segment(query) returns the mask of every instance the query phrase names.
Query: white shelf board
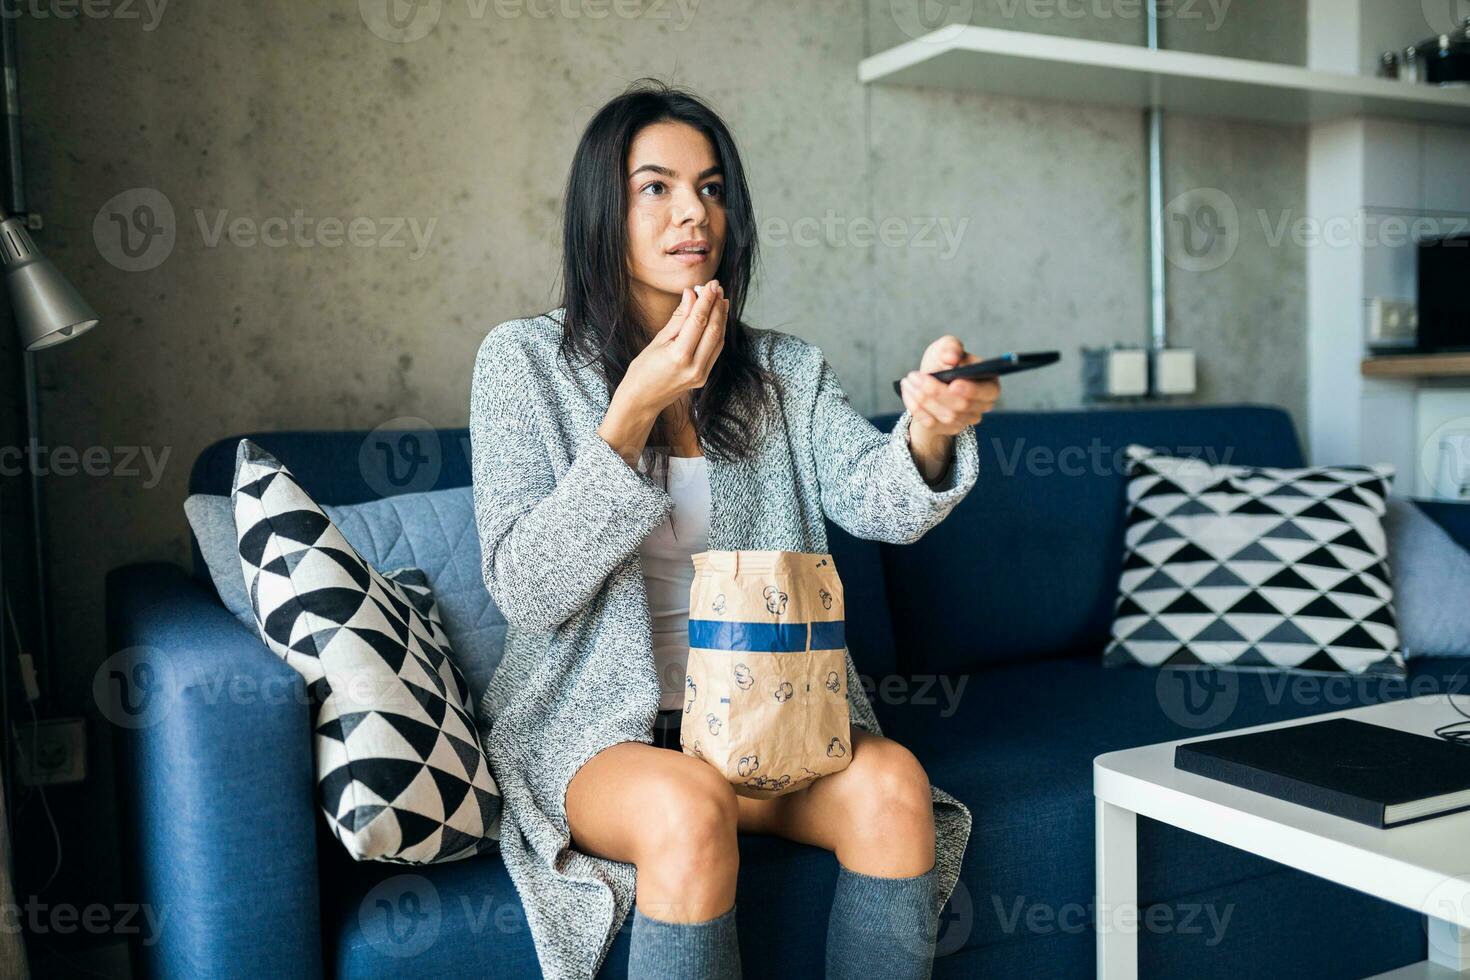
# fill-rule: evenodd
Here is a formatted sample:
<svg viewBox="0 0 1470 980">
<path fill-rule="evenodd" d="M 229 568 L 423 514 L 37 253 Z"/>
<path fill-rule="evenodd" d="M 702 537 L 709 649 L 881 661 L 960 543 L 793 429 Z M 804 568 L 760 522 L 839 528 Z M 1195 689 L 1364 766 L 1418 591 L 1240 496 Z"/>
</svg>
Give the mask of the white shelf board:
<svg viewBox="0 0 1470 980">
<path fill-rule="evenodd" d="M 1190 114 L 1236 118 L 1279 124 L 1311 124 L 1348 116 L 1380 116 L 1394 119 L 1470 125 L 1470 87 L 1440 87 L 1233 58 L 974 26 L 944 28 L 862 60 L 859 67 L 860 82 L 972 90 L 1017 97 L 1135 107 L 1158 107 Z"/>
</svg>

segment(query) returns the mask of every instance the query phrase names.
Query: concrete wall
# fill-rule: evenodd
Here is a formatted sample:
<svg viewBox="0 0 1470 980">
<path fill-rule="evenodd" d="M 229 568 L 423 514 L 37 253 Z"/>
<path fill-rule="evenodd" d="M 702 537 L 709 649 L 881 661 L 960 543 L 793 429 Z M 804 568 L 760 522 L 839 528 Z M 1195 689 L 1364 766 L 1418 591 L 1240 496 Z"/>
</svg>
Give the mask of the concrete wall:
<svg viewBox="0 0 1470 980">
<path fill-rule="evenodd" d="M 472 354 L 493 324 L 554 305 L 561 186 L 578 133 L 596 107 L 640 74 L 690 85 L 724 113 L 743 149 L 762 223 L 764 275 L 750 309 L 753 322 L 802 334 L 826 348 L 861 411 L 897 410 L 888 382 L 915 365 L 926 342 L 953 331 L 977 351 L 1056 347 L 1067 353 L 1063 366 L 1006 385 L 1006 408 L 1079 405 L 1079 347 L 1145 339 L 1144 129 L 1138 112 L 858 85 L 859 59 L 911 35 L 917 11 L 907 0 L 668 0 L 659 4 L 578 0 L 433 0 L 397 29 L 384 20 L 385 0 L 269 0 L 240 4 L 175 1 L 161 11 L 136 4 L 132 17 L 28 17 L 19 23 L 30 189 L 48 224 L 41 243 L 86 291 L 105 319 L 96 332 L 40 357 L 47 444 L 148 450 L 159 473 L 52 476 L 47 485 L 59 649 L 56 692 L 61 710 L 91 713 L 91 679 L 103 656 L 101 585 L 107 569 L 138 559 L 188 560 L 182 504 L 190 461 L 209 441 L 248 429 L 374 426 L 404 415 L 447 426 L 465 423 Z M 1175 339 L 1201 351 L 1201 399 L 1277 402 L 1302 413 L 1304 272 L 1300 250 L 1269 244 L 1256 215 L 1300 212 L 1305 199 L 1302 131 L 1177 118 L 1168 124 L 1168 198 L 1199 188 L 1218 189 L 1240 215 L 1229 261 L 1203 272 L 1170 267 Z M 1235 0 L 1220 18 L 1166 24 L 1168 44 L 1301 63 L 1305 28 L 1301 0 Z M 976 0 L 950 5 L 975 22 L 1136 43 L 1144 28 L 1125 0 L 1089 0 L 1080 20 L 1029 0 Z M 88 817 L 69 834 L 68 864 L 108 881 L 110 840 L 89 830 L 111 791 L 106 757 L 99 755 Z M 415 222 L 427 243 L 328 246 L 322 218 L 353 222 L 372 241 Z M 279 247 L 215 233 L 221 221 L 290 237 L 299 211 L 304 241 Z M 867 244 L 858 220 L 896 221 L 902 245 Z"/>
</svg>

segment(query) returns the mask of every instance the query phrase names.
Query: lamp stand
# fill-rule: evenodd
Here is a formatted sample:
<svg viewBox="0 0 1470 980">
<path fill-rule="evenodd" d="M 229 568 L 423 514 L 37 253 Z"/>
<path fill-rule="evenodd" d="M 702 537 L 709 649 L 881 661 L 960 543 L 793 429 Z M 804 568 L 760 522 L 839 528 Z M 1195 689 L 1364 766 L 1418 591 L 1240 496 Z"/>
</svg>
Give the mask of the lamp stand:
<svg viewBox="0 0 1470 980">
<path fill-rule="evenodd" d="M 40 410 L 34 356 L 31 352 L 22 351 L 26 400 L 25 413 L 25 432 L 30 484 L 30 503 L 32 542 L 36 593 L 35 598 L 37 645 L 33 661 L 43 706 L 48 703 L 53 693 L 50 684 L 52 668 L 51 625 L 44 520 L 44 501 L 39 470 L 35 457 L 40 447 L 39 430 Z"/>
</svg>

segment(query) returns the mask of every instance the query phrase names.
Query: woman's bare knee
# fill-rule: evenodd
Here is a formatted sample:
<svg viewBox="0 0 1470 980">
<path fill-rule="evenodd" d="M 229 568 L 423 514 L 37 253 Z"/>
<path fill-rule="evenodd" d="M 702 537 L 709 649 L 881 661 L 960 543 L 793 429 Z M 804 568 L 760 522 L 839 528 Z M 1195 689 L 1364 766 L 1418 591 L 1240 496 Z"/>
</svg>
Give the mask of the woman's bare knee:
<svg viewBox="0 0 1470 980">
<path fill-rule="evenodd" d="M 844 778 L 846 794 L 845 818 L 839 828 L 839 856 L 852 868 L 866 873 L 895 876 L 923 873 L 934 859 L 933 798 L 927 774 L 915 756 L 905 747 L 888 739 L 874 738 L 861 743 Z"/>
<path fill-rule="evenodd" d="M 637 900 L 646 915 L 668 921 L 702 921 L 726 912 L 733 903 L 738 860 L 736 797 L 730 784 L 708 765 L 666 749 L 630 742 L 611 746 L 596 755 L 573 777 L 566 796 L 567 815 L 574 846 L 587 853 L 637 866 Z"/>
<path fill-rule="evenodd" d="M 702 921 L 725 912 L 733 902 L 739 857 L 737 835 L 738 810 L 733 789 L 718 773 L 701 763 L 689 760 L 690 766 L 668 767 L 651 776 L 644 804 L 640 809 L 640 832 L 635 860 L 638 870 L 638 902 L 646 915 L 670 921 Z"/>
</svg>

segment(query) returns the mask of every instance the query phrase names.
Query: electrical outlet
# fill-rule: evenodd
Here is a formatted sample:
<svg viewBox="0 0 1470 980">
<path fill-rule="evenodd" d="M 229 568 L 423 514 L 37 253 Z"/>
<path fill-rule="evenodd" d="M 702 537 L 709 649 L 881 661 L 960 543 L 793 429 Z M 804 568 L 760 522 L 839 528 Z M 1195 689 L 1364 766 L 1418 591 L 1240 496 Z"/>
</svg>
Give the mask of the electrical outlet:
<svg viewBox="0 0 1470 980">
<path fill-rule="evenodd" d="M 17 775 L 24 784 L 29 786 L 79 783 L 86 779 L 86 734 L 85 719 L 78 717 L 41 720 L 35 724 L 25 723 L 15 726 Z"/>
<path fill-rule="evenodd" d="M 1409 301 L 1398 301 L 1372 297 L 1366 303 L 1364 328 L 1366 345 L 1371 348 L 1393 348 L 1412 347 L 1417 342 L 1418 314 L 1416 303 Z"/>
<path fill-rule="evenodd" d="M 1194 351 L 1189 349 L 1167 348 L 1153 352 L 1153 383 L 1155 393 L 1161 395 L 1182 395 L 1193 394 L 1196 389 L 1196 364 Z"/>
<path fill-rule="evenodd" d="M 1088 397 L 1098 399 L 1134 397 L 1145 395 L 1148 390 L 1148 352 L 1141 348 L 1084 348 L 1084 389 Z"/>
</svg>

